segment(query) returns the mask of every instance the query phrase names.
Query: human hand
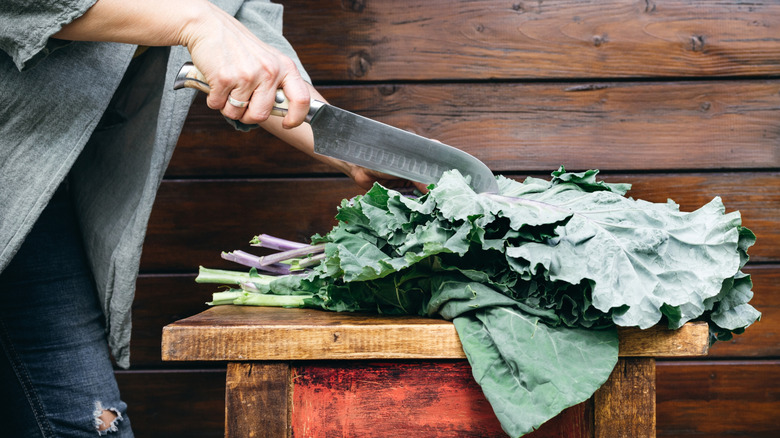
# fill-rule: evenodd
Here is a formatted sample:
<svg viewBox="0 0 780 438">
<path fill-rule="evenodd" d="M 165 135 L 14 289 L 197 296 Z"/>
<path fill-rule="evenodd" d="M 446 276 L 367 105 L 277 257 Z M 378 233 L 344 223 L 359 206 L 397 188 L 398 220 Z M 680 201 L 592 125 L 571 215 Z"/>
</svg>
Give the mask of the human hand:
<svg viewBox="0 0 780 438">
<path fill-rule="evenodd" d="M 366 190 L 370 189 L 375 182 L 387 188 L 395 189 L 401 191 L 409 190 L 415 188 L 423 193 L 428 193 L 428 185 L 423 183 L 408 180 L 358 166 L 352 165 L 346 173 L 360 187 Z"/>
<path fill-rule="evenodd" d="M 207 99 L 207 106 L 218 110 L 227 117 L 248 124 L 259 123 L 269 119 L 277 89 L 283 90 L 289 102 L 289 110 L 282 122 L 283 127 L 288 129 L 300 125 L 305 119 L 311 99 L 308 85 L 302 78 L 294 62 L 276 49 L 260 40 L 233 17 L 216 7 L 210 6 L 213 10 L 206 20 L 199 20 L 186 27 L 183 36 L 184 43 L 190 52 L 194 63 L 205 77 L 211 89 Z"/>
</svg>

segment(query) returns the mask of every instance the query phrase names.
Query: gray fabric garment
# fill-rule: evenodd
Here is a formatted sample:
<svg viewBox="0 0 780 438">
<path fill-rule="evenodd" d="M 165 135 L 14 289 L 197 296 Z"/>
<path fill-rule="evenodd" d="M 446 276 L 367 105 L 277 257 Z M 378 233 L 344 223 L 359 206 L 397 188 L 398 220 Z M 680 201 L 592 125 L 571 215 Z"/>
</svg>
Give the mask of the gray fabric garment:
<svg viewBox="0 0 780 438">
<path fill-rule="evenodd" d="M 196 92 L 192 90 L 172 90 L 173 79 L 183 63 L 191 59 L 184 47 L 152 48 L 139 58 L 138 73 L 123 79 L 137 47 L 123 44 L 76 42 L 62 45 L 21 39 L 11 44 L 7 42 L 7 32 L 0 31 L 0 132 L 0 272 L 6 267 L 58 185 L 69 175 L 89 257 L 107 321 L 109 343 L 119 367 L 129 367 L 130 313 L 146 227 L 156 193 Z M 281 34 L 282 7 L 266 1 L 214 0 L 216 4 L 239 19 L 261 38 L 295 60 L 305 79 L 309 80 L 294 51 Z M 44 29 L 51 35 L 63 25 L 62 16 L 74 18 L 83 12 L 83 1 L 55 2 L 47 13 L 44 2 L 38 2 L 35 16 L 23 16 L 31 28 Z M 18 10 L 4 4 L 0 9 L 0 28 L 21 17 Z M 111 116 L 116 123 L 94 130 L 114 96 Z"/>
<path fill-rule="evenodd" d="M 10 55 L 19 70 L 30 68 L 65 42 L 56 40 L 50 40 L 50 36 L 57 32 L 65 25 L 82 15 L 94 4 L 97 0 L 61 0 L 57 1 L 43 0 L 1 0 L 0 5 L 0 49 Z"/>
</svg>

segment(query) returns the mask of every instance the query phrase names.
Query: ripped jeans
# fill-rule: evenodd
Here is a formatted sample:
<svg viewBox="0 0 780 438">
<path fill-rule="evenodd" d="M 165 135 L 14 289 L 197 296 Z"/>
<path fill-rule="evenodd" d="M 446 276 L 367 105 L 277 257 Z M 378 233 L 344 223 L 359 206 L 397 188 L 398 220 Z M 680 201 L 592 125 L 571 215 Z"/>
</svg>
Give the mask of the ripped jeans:
<svg viewBox="0 0 780 438">
<path fill-rule="evenodd" d="M 104 318 L 82 247 L 80 233 L 65 186 L 58 190 L 9 266 L 0 275 L 0 435 L 24 438 L 96 437 L 103 434 L 112 437 L 133 437 L 125 406 L 120 399 L 106 340 Z M 105 413 L 117 418 L 106 424 L 98 417 Z"/>
</svg>

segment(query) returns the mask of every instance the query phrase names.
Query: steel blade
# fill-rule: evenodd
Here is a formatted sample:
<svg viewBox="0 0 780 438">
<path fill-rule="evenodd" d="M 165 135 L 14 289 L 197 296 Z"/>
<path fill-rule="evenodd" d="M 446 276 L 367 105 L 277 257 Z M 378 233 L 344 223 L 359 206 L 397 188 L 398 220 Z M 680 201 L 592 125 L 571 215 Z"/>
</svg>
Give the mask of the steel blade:
<svg viewBox="0 0 780 438">
<path fill-rule="evenodd" d="M 498 191 L 497 181 L 488 167 L 470 154 L 458 149 L 350 112 L 327 104 L 321 104 L 309 121 L 314 133 L 315 152 L 324 155 L 350 162 L 374 170 L 410 180 L 428 184 L 437 182 L 445 171 L 456 169 L 465 176 L 470 177 L 471 187 L 478 193 L 488 192 L 493 193 Z"/>
</svg>

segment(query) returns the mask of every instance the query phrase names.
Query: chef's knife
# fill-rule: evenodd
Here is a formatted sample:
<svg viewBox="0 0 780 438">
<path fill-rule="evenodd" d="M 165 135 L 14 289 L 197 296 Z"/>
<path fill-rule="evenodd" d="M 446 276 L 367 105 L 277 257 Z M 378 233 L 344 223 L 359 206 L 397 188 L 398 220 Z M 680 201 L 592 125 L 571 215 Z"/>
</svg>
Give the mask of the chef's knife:
<svg viewBox="0 0 780 438">
<path fill-rule="evenodd" d="M 425 184 L 436 183 L 444 172 L 456 168 L 462 175 L 470 177 L 472 188 L 477 192 L 497 193 L 498 189 L 496 178 L 486 165 L 471 155 L 461 150 L 344 110 L 313 99 L 306 119 L 314 132 L 314 149 L 316 153 L 356 164 L 366 168 Z M 192 88 L 208 93 L 210 88 L 202 73 L 191 63 L 185 63 L 176 78 L 173 89 Z M 283 116 L 288 112 L 288 102 L 282 91 L 278 89 L 272 115 Z"/>
</svg>

